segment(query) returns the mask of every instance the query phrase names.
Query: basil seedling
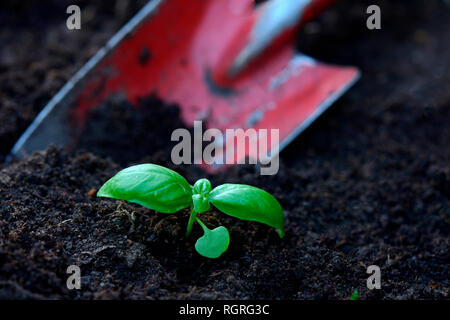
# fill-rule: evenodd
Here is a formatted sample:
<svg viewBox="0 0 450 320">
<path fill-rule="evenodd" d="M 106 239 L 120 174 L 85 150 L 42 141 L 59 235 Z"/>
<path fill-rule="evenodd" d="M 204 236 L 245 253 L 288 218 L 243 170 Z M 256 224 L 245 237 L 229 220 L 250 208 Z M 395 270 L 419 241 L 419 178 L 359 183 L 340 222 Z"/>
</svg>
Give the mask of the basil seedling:
<svg viewBox="0 0 450 320">
<path fill-rule="evenodd" d="M 186 236 L 190 235 L 194 222 L 198 223 L 204 231 L 204 235 L 198 239 L 195 245 L 196 251 L 201 255 L 208 258 L 217 258 L 227 250 L 230 239 L 228 231 L 225 227 L 220 226 L 210 231 L 196 215 L 210 210 L 211 204 L 219 210 L 231 216 L 244 220 L 261 222 L 272 227 L 276 228 L 280 238 L 284 236 L 283 226 L 284 222 L 283 211 L 278 201 L 269 193 L 261 189 L 252 186 L 240 184 L 224 184 L 212 189 L 211 184 L 208 179 L 200 179 L 192 186 L 177 172 L 155 164 L 142 164 L 129 167 L 119 172 L 105 183 L 98 192 L 96 196 L 125 200 L 138 204 L 158 212 L 170 214 L 189 207 L 191 211 L 186 232 Z"/>
<path fill-rule="evenodd" d="M 361 297 L 360 296 L 357 290 L 354 290 L 354 291 L 350 297 L 349 300 L 357 300 Z"/>
</svg>

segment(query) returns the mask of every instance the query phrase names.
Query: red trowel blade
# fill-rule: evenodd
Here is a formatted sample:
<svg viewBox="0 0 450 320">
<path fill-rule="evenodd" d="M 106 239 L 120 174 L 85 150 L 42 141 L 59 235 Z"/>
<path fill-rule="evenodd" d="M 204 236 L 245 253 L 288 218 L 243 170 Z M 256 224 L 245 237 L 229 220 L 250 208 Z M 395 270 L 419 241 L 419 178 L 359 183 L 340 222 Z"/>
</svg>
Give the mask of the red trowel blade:
<svg viewBox="0 0 450 320">
<path fill-rule="evenodd" d="M 353 67 L 342 67 L 327 65 L 295 52 L 291 43 L 286 42 L 267 52 L 234 81 L 230 87 L 224 88 L 214 83 L 210 77 L 215 67 L 223 60 L 223 56 L 243 27 L 254 18 L 254 0 L 164 0 L 156 0 L 151 2 L 100 50 L 49 103 L 17 143 L 11 153 L 16 154 L 42 149 L 52 143 L 68 145 L 72 142 L 72 135 L 67 127 L 71 124 L 81 128 L 86 120 L 87 111 L 99 105 L 110 95 L 123 93 L 131 103 L 136 103 L 139 98 L 155 93 L 167 103 L 179 105 L 186 126 L 192 127 L 194 120 L 204 120 L 206 128 L 216 128 L 223 131 L 230 128 L 279 129 L 279 149 L 283 148 L 352 85 L 358 77 L 358 70 Z M 330 2 L 330 0 L 316 0 L 316 2 Z"/>
</svg>

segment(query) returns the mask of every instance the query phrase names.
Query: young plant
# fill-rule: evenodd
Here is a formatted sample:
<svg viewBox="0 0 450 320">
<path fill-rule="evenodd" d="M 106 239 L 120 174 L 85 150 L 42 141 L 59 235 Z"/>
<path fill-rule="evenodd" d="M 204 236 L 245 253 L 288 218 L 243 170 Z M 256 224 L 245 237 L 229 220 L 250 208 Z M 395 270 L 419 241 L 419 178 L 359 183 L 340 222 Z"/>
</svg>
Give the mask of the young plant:
<svg viewBox="0 0 450 320">
<path fill-rule="evenodd" d="M 354 290 L 354 291 L 349 299 L 350 300 L 357 300 L 361 297 L 360 296 L 357 290 Z"/>
<path fill-rule="evenodd" d="M 240 184 L 224 184 L 212 189 L 211 184 L 208 179 L 200 179 L 192 186 L 177 172 L 155 164 L 142 164 L 129 167 L 119 172 L 105 183 L 98 192 L 96 196 L 125 200 L 138 204 L 158 212 L 170 214 L 186 208 L 190 207 L 190 217 L 187 225 L 186 236 L 190 235 L 194 222 L 198 223 L 203 229 L 204 235 L 197 240 L 195 246 L 196 251 L 201 255 L 208 258 L 217 258 L 227 250 L 230 239 L 228 230 L 222 226 L 210 230 L 196 215 L 209 210 L 211 204 L 226 214 L 244 220 L 260 222 L 275 228 L 282 239 L 284 235 L 283 227 L 284 223 L 283 210 L 278 202 L 272 195 L 261 189 L 252 186 Z"/>
</svg>

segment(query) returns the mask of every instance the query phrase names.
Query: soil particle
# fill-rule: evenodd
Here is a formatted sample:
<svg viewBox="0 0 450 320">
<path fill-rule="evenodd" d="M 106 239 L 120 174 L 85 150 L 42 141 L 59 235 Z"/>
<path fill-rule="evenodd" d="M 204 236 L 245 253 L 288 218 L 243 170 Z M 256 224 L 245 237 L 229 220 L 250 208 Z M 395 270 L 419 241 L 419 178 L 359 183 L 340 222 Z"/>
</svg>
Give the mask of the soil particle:
<svg viewBox="0 0 450 320">
<path fill-rule="evenodd" d="M 146 47 L 144 47 L 141 51 L 139 56 L 139 60 L 140 64 L 144 66 L 147 62 L 151 59 L 152 55 L 148 48 Z"/>
</svg>

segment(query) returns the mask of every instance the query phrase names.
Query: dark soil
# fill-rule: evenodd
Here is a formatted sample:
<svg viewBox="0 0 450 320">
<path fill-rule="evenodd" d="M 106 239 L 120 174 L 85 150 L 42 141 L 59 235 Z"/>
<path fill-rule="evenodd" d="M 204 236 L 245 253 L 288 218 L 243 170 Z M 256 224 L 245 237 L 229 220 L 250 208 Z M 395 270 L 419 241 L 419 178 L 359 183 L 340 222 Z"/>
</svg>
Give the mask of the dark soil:
<svg viewBox="0 0 450 320">
<path fill-rule="evenodd" d="M 124 165 L 141 160 L 156 151 L 169 156 L 172 148 L 177 142 L 171 142 L 171 135 L 174 129 L 186 127 L 180 117 L 180 109 L 175 105 L 167 105 L 155 96 L 151 96 L 140 100 L 137 108 L 129 103 L 122 96 L 112 96 L 101 105 L 91 111 L 86 126 L 78 140 L 77 147 L 104 157 L 110 157 L 117 163 Z"/>
<path fill-rule="evenodd" d="M 162 129 L 142 136 L 142 118 L 129 116 L 130 106 L 112 101 L 111 126 L 115 117 L 125 118 L 130 131 L 118 130 L 119 135 L 130 133 L 135 149 L 119 138 L 94 140 L 84 136 L 82 145 L 98 155 L 79 151 L 71 154 L 52 148 L 4 167 L 0 174 L 0 298 L 122 298 L 153 299 L 157 298 L 204 299 L 230 298 L 247 299 L 347 299 L 355 289 L 366 299 L 448 299 L 449 285 L 450 142 L 450 41 L 450 8 L 442 1 L 349 1 L 342 2 L 315 22 L 308 25 L 300 35 L 298 47 L 303 51 L 326 61 L 360 66 L 363 74 L 361 81 L 298 139 L 282 152 L 279 173 L 274 176 L 260 176 L 256 167 L 242 166 L 210 178 L 214 185 L 225 182 L 244 183 L 258 186 L 274 194 L 281 203 L 286 213 L 286 237 L 280 240 L 272 229 L 260 224 L 240 221 L 214 211 L 203 216 L 208 226 L 228 226 L 231 236 L 230 248 L 220 259 L 212 261 L 200 257 L 192 247 L 200 232 L 197 225 L 190 239 L 183 237 L 188 216 L 187 212 L 170 215 L 159 214 L 133 204 L 92 197 L 94 190 L 126 164 L 138 162 L 152 162 L 168 166 L 180 172 L 192 183 L 200 176 L 200 172 L 189 167 L 176 167 L 171 164 L 166 144 L 158 144 L 157 137 L 168 133 L 179 124 L 175 107 L 141 109 L 143 118 L 159 122 Z M 23 126 L 10 127 L 10 135 L 0 134 L 2 148 L 8 149 L 32 117 L 54 92 L 42 87 L 43 80 L 34 80 L 24 92 L 4 89 L 20 87 L 25 81 L 15 79 L 12 75 L 23 74 L 21 79 L 35 79 L 37 72 L 26 63 L 1 66 L 0 123 L 17 120 L 7 110 L 22 116 Z M 365 8 L 372 3 L 380 4 L 383 17 L 382 30 L 368 31 L 365 27 Z M 72 264 L 80 265 L 82 275 L 82 289 L 70 291 L 66 288 L 66 268 Z M 373 264 L 381 266 L 382 290 L 369 291 L 366 286 L 366 267 Z M 45 79 L 52 68 L 46 69 L 54 57 L 45 44 L 41 47 L 44 66 L 41 74 Z M 78 62 L 66 61 L 59 67 L 69 74 Z M 21 101 L 29 101 L 30 118 L 25 119 Z M 156 97 L 140 104 L 162 107 Z M 66 80 L 63 75 L 59 84 L 49 81 L 56 90 Z M 118 147 L 113 153 L 108 151 L 115 139 Z M 13 24 L 17 34 L 29 32 Z M 0 48 L 1 58 L 9 49 Z M 14 106 L 5 107 L 6 101 L 12 101 Z M 39 100 L 36 92 L 47 95 Z M 143 151 L 132 152 L 141 146 Z"/>
</svg>

